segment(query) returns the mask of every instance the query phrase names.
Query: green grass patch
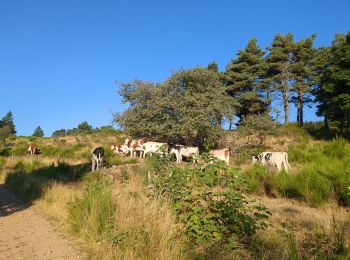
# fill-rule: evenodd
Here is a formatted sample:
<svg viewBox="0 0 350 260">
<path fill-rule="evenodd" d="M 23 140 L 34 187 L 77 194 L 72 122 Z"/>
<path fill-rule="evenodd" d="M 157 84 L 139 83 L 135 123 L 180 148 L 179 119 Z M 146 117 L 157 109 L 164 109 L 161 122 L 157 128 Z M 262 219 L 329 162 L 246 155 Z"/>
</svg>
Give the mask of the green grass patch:
<svg viewBox="0 0 350 260">
<path fill-rule="evenodd" d="M 68 206 L 68 220 L 73 232 L 81 235 L 86 239 L 92 241 L 103 241 L 107 240 L 111 237 L 113 237 L 113 233 L 114 223 L 113 219 L 115 211 L 115 205 L 112 199 L 112 191 L 111 184 L 107 181 L 98 173 L 86 175 L 84 181 L 85 189 L 83 195 L 80 197 L 76 197 L 74 201 Z"/>
</svg>

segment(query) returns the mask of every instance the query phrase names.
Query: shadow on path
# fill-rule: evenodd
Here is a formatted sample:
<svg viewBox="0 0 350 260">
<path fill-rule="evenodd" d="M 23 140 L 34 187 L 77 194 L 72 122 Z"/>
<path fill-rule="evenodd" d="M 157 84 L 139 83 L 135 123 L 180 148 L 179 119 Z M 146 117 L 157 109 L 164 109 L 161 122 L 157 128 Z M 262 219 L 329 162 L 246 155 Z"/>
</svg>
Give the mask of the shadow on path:
<svg viewBox="0 0 350 260">
<path fill-rule="evenodd" d="M 19 200 L 12 194 L 6 189 L 5 184 L 0 184 L 0 218 L 8 216 L 12 214 L 23 210 L 31 206 L 31 203 L 26 203 Z"/>
</svg>

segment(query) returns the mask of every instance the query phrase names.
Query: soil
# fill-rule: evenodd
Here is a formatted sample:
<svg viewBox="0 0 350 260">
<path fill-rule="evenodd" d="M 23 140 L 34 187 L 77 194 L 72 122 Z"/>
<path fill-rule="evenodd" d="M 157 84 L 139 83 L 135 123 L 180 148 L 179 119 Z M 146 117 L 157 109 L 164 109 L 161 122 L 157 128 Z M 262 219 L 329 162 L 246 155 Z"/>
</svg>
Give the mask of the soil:
<svg viewBox="0 0 350 260">
<path fill-rule="evenodd" d="M 79 251 L 74 243 L 62 234 L 50 223 L 46 219 L 33 209 L 32 205 L 20 201 L 13 196 L 6 188 L 4 184 L 0 184 L 0 259 L 83 259 L 87 259 L 86 255 Z"/>
</svg>

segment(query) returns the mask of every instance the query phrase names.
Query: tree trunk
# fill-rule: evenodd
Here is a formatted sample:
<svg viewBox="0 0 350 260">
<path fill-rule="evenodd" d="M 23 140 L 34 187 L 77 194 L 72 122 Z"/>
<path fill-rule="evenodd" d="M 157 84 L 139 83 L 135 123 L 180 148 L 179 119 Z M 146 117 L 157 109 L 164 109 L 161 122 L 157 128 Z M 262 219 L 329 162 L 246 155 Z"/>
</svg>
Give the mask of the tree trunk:
<svg viewBox="0 0 350 260">
<path fill-rule="evenodd" d="M 298 126 L 301 127 L 303 126 L 303 92 L 300 90 L 298 90 L 298 94 L 297 109 L 297 118 Z"/>
<path fill-rule="evenodd" d="M 282 91 L 283 95 L 284 110 L 285 114 L 285 120 L 284 124 L 286 125 L 288 123 L 289 119 L 289 95 L 288 90 L 284 90 Z"/>
</svg>

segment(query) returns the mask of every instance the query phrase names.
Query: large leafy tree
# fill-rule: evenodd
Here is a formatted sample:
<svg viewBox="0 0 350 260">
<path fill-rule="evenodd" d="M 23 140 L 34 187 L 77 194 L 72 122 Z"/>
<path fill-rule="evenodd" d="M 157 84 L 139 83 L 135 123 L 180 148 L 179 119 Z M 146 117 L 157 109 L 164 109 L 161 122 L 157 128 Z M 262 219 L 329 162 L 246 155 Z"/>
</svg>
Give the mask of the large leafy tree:
<svg viewBox="0 0 350 260">
<path fill-rule="evenodd" d="M 292 91 L 294 91 L 296 95 L 291 100 L 296 104 L 297 108 L 297 122 L 299 126 L 303 126 L 303 111 L 304 103 L 311 102 L 312 100 L 310 95 L 311 93 L 311 87 L 314 83 L 313 78 L 313 68 L 312 64 L 314 51 L 313 48 L 313 43 L 316 35 L 312 35 L 312 36 L 295 43 L 294 46 L 292 70 L 293 72 L 293 78 Z"/>
<path fill-rule="evenodd" d="M 248 43 L 244 50 L 240 50 L 237 54 L 237 58 L 232 60 L 227 66 L 224 76 L 227 86 L 227 92 L 231 97 L 236 97 L 239 105 L 236 110 L 236 114 L 241 120 L 247 115 L 264 113 L 267 109 L 267 104 L 261 95 L 259 87 L 261 82 L 262 68 L 262 62 L 264 53 L 257 44 L 257 40 L 253 37 Z"/>
<path fill-rule="evenodd" d="M 131 104 L 125 112 L 119 114 L 115 114 L 115 122 L 130 133 L 133 137 L 143 137 L 161 141 L 176 142 L 192 145 L 198 145 L 203 148 L 210 143 L 214 143 L 219 137 L 222 131 L 220 119 L 232 114 L 231 98 L 227 96 L 225 89 L 218 73 L 210 69 L 197 67 L 189 70 L 181 70 L 174 73 L 163 83 L 156 84 L 151 82 L 135 81 L 121 84 L 119 92 L 123 98 L 123 102 Z"/>
<path fill-rule="evenodd" d="M 318 91 L 316 91 L 316 99 L 319 103 L 317 114 L 324 115 L 329 120 L 338 123 L 342 133 L 345 128 L 350 128 L 350 32 L 345 36 L 341 35 L 337 35 L 330 50 L 330 64 L 326 69 L 322 79 L 320 87 Z"/>
<path fill-rule="evenodd" d="M 289 94 L 291 90 L 291 81 L 294 79 L 293 70 L 294 57 L 293 53 L 295 46 L 293 36 L 291 33 L 285 35 L 279 34 L 275 35 L 271 45 L 267 48 L 269 52 L 265 60 L 265 82 L 272 86 L 274 90 L 282 93 L 283 100 L 284 114 L 284 124 L 288 123 L 289 119 Z"/>
</svg>

